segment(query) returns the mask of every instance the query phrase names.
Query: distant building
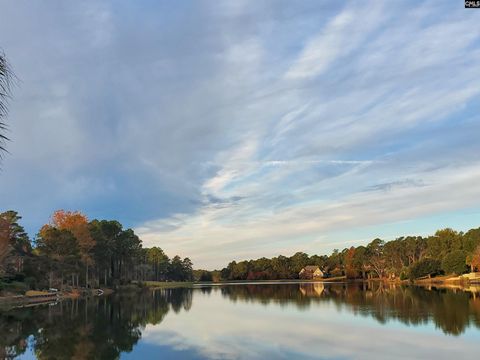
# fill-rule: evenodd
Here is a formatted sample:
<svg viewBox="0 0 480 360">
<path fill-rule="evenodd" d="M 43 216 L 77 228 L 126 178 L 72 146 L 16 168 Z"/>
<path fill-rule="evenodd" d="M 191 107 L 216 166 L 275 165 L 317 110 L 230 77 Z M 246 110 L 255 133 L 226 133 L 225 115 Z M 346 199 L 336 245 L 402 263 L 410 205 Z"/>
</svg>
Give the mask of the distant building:
<svg viewBox="0 0 480 360">
<path fill-rule="evenodd" d="M 324 277 L 324 274 L 318 266 L 305 266 L 299 273 L 299 278 L 302 279 L 310 279 L 308 280 L 316 279 L 320 279 Z"/>
</svg>

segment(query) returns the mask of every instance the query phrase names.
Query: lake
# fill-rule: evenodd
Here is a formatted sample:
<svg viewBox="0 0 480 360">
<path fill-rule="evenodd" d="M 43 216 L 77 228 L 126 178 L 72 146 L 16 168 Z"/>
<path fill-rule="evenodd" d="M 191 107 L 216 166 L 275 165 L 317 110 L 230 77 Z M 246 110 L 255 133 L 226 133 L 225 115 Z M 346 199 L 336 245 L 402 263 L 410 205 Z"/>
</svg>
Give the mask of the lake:
<svg viewBox="0 0 480 360">
<path fill-rule="evenodd" d="M 298 283 L 257 283 L 196 286 L 192 288 L 165 289 L 95 298 L 63 301 L 56 304 L 4 311 L 0 315 L 0 358 L 39 359 L 207 359 L 427 359 L 456 359 L 477 358 L 480 350 L 480 293 L 408 286 L 398 286 L 369 283 L 334 284 Z"/>
</svg>

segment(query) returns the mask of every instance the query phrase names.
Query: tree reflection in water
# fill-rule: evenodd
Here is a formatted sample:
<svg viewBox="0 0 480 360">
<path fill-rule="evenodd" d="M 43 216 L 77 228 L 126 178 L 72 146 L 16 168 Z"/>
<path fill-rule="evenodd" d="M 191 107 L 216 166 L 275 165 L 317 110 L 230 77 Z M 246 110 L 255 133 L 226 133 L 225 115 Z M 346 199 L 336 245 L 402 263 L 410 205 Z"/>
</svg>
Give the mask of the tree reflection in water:
<svg viewBox="0 0 480 360">
<path fill-rule="evenodd" d="M 130 352 L 142 336 L 142 332 L 147 324 L 159 325 L 170 311 L 176 314 L 191 309 L 194 293 L 203 296 L 219 295 L 232 302 L 260 303 L 266 306 L 294 306 L 304 311 L 314 311 L 314 306 L 333 304 L 340 310 L 345 310 L 360 316 L 372 317 L 382 324 L 394 319 L 408 325 L 416 325 L 432 322 L 446 334 L 459 335 L 471 324 L 480 328 L 480 297 L 475 293 L 442 289 L 387 285 L 379 283 L 324 284 L 320 283 L 295 283 L 291 284 L 249 284 L 163 290 L 97 298 L 66 300 L 52 306 L 46 305 L 0 312 L 0 358 L 12 358 L 25 352 L 28 347 L 32 348 L 38 359 L 68 359 L 75 358 L 118 359 L 121 352 Z"/>
<path fill-rule="evenodd" d="M 65 300 L 55 305 L 47 305 L 30 308 L 14 309 L 0 315 L 0 359 L 14 357 L 25 352 L 28 345 L 32 346 L 37 359 L 118 359 L 121 352 L 130 352 L 141 337 L 143 328 L 148 324 L 160 324 L 170 309 L 177 313 L 183 309 L 188 311 L 192 304 L 192 290 L 183 288 L 151 292 L 133 293 L 129 295 L 113 296 L 98 298 Z"/>
<path fill-rule="evenodd" d="M 394 319 L 408 325 L 414 325 L 425 324 L 431 321 L 446 334 L 459 335 L 471 324 L 480 328 L 480 297 L 477 292 L 469 292 L 445 289 L 427 288 L 412 286 L 403 286 L 373 282 L 353 282 L 340 284 L 316 283 L 288 284 L 269 286 L 246 285 L 222 287 L 221 291 L 223 295 L 233 301 L 259 302 L 266 305 L 272 303 L 283 305 L 295 304 L 298 308 L 305 309 L 309 308 L 312 304 L 325 302 L 334 303 L 339 309 L 343 308 L 357 315 L 366 316 L 371 316 L 381 323 L 385 323 L 389 320 Z"/>
</svg>

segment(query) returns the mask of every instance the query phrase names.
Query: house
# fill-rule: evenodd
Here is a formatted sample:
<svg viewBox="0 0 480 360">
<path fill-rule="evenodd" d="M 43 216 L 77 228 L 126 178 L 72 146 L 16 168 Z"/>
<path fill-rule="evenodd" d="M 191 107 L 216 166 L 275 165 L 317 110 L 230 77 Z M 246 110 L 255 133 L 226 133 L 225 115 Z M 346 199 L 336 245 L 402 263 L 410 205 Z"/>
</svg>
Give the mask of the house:
<svg viewBox="0 0 480 360">
<path fill-rule="evenodd" d="M 316 279 L 320 279 L 324 277 L 324 273 L 322 272 L 318 266 L 305 266 L 299 273 L 299 278 L 302 279 L 310 279 L 308 280 Z"/>
</svg>

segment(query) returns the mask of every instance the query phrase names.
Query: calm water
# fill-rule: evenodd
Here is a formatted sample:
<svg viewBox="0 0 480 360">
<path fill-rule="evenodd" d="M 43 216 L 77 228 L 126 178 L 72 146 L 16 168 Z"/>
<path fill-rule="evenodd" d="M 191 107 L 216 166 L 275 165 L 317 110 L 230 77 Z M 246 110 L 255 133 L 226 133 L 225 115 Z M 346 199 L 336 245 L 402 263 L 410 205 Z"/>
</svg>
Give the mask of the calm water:
<svg viewBox="0 0 480 360">
<path fill-rule="evenodd" d="M 456 359 L 477 358 L 480 350 L 480 296 L 471 292 L 405 287 L 381 286 L 377 284 L 330 284 L 295 283 L 291 284 L 254 284 L 206 286 L 189 289 L 175 289 L 85 300 L 65 301 L 54 305 L 0 312 L 0 358 L 43 359 L 195 359 L 300 359 L 326 358 L 331 359 L 410 359 L 415 358 Z"/>
</svg>

